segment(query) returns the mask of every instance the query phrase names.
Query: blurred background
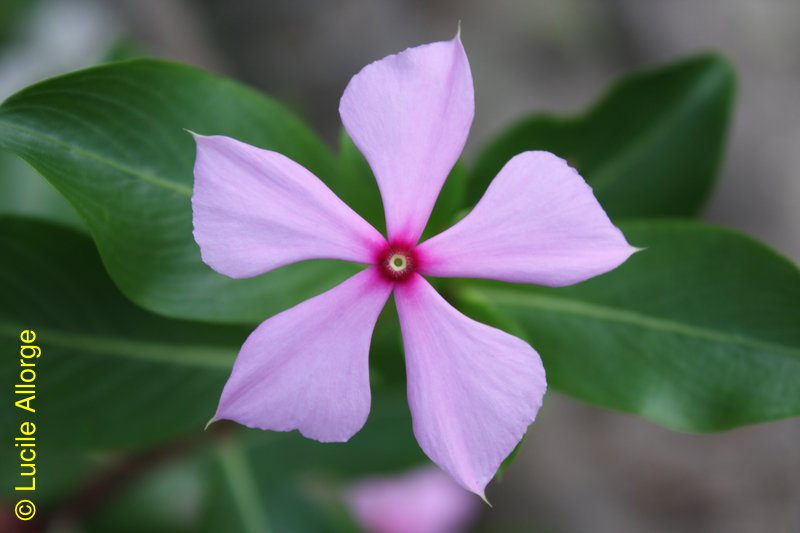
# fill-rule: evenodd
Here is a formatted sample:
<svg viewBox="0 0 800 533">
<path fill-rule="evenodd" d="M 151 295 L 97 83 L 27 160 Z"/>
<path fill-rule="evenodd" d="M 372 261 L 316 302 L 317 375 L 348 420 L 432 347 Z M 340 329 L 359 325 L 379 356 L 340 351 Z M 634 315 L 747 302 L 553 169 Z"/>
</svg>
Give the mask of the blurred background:
<svg viewBox="0 0 800 533">
<path fill-rule="evenodd" d="M 699 51 L 719 51 L 735 64 L 740 83 L 729 148 L 718 185 L 703 217 L 709 221 L 734 227 L 762 239 L 795 261 L 800 260 L 800 8 L 798 0 L 673 0 L 667 3 L 624 0 L 455 1 L 275 0 L 0 0 L 0 100 L 36 80 L 88 65 L 129 49 L 198 65 L 249 83 L 291 106 L 333 145 L 339 130 L 338 100 L 349 78 L 368 62 L 417 44 L 451 38 L 460 20 L 476 86 L 476 115 L 466 157 L 504 126 L 534 110 L 574 114 L 596 99 L 615 78 L 632 69 L 655 65 Z M 487 493 L 495 507 L 484 509 L 478 523 L 484 530 L 651 532 L 800 532 L 800 420 L 778 422 L 707 436 L 676 433 L 631 416 L 603 411 L 551 393 L 514 466 Z"/>
</svg>

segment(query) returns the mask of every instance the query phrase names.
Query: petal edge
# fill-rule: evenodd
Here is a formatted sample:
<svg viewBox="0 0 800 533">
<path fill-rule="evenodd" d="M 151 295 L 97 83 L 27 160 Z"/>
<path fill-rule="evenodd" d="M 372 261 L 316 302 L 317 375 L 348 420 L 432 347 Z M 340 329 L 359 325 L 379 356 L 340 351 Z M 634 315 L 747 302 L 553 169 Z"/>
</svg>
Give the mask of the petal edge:
<svg viewBox="0 0 800 533">
<path fill-rule="evenodd" d="M 216 414 L 212 420 L 229 419 L 247 426 L 266 430 L 287 431 L 298 429 L 305 437 L 325 442 L 345 442 L 362 428 L 367 418 L 370 407 L 368 355 L 372 333 L 379 314 L 391 294 L 391 287 L 373 267 L 359 273 L 330 290 L 266 320 L 250 335 L 240 351 L 231 374 L 224 388 Z"/>
<path fill-rule="evenodd" d="M 415 435 L 424 452 L 463 487 L 483 497 L 485 488 L 505 458 L 512 452 L 536 417 L 546 390 L 545 372 L 538 354 L 524 341 L 497 329 L 470 319 L 459 312 L 443 299 L 427 281 L 415 274 L 414 278 L 396 287 L 395 296 L 406 353 L 408 392 Z"/>
<path fill-rule="evenodd" d="M 595 198 L 591 188 L 567 162 L 548 152 L 536 151 L 518 154 L 504 166 L 473 210 L 449 229 L 420 244 L 418 251 L 421 257 L 421 273 L 432 276 L 498 279 L 502 281 L 558 286 L 570 285 L 612 270 L 629 258 L 637 249 L 628 244 L 622 232 L 615 227 Z"/>
<path fill-rule="evenodd" d="M 192 199 L 194 237 L 200 247 L 203 261 L 217 271 L 234 278 L 251 277 L 288 264 L 309 259 L 337 259 L 369 264 L 384 242 L 382 235 L 341 200 L 318 178 L 302 166 L 279 153 L 257 148 L 228 137 L 220 136 L 202 136 L 193 134 L 198 145 L 194 171 L 195 181 Z"/>
<path fill-rule="evenodd" d="M 411 48 L 369 64 L 353 77 L 344 91 L 339 108 L 342 121 L 350 137 L 368 161 L 378 182 L 384 206 L 389 240 L 415 244 L 423 231 L 445 179 L 460 155 L 466 141 L 474 113 L 474 92 L 468 60 L 459 36 L 452 40 L 433 43 Z"/>
</svg>

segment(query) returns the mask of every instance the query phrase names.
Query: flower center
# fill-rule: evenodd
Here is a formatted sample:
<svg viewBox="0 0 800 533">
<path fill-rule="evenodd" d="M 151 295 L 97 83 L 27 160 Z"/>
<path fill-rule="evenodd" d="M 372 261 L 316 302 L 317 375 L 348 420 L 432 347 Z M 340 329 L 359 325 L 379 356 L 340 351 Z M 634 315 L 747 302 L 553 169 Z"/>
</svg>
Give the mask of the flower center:
<svg viewBox="0 0 800 533">
<path fill-rule="evenodd" d="M 402 254 L 395 254 L 390 257 L 388 262 L 388 266 L 393 271 L 398 273 L 402 272 L 406 269 L 408 262 L 407 257 Z"/>
<path fill-rule="evenodd" d="M 395 282 L 403 281 L 409 278 L 414 271 L 416 266 L 416 257 L 412 246 L 395 245 L 393 246 L 387 246 L 377 258 L 377 265 L 382 274 L 390 281 Z"/>
</svg>

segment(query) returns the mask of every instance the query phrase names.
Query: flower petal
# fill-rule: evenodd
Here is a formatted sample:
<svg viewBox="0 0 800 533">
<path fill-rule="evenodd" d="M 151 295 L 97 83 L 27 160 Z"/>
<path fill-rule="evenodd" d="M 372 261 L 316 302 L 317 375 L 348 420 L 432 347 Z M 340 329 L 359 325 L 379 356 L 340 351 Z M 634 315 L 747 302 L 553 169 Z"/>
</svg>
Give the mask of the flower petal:
<svg viewBox="0 0 800 533">
<path fill-rule="evenodd" d="M 461 314 L 444 300 L 425 279 L 416 274 L 410 280 L 395 287 L 395 296 L 405 347 L 409 401 L 416 438 L 427 455 L 465 488 L 483 497 L 484 490 L 502 462 L 517 445 L 536 416 L 546 389 L 545 372 L 538 354 L 524 341 L 492 327 L 477 322 Z"/>
<path fill-rule="evenodd" d="M 362 479 L 347 488 L 344 498 L 358 524 L 366 531 L 372 533 L 454 533 L 468 530 L 468 526 L 477 516 L 479 509 L 477 499 L 457 485 L 440 470 L 429 465 L 398 475 Z"/>
<path fill-rule="evenodd" d="M 583 178 L 563 160 L 546 151 L 521 153 L 510 160 L 491 183 L 481 200 L 468 215 L 449 229 L 421 244 L 417 249 L 420 260 L 419 272 L 433 276 L 485 278 L 557 286 L 573 284 L 614 269 L 626 260 L 636 249 L 628 244 L 622 232 L 612 224 Z"/>
<path fill-rule="evenodd" d="M 411 48 L 368 65 L 351 79 L 340 102 L 340 114 L 347 132 L 368 161 L 377 179 L 384 205 L 389 240 L 415 245 L 423 231 L 444 181 L 463 149 L 472 121 L 474 110 L 473 84 L 469 64 L 460 39 L 456 37 L 452 41 L 434 43 Z"/>
<path fill-rule="evenodd" d="M 197 148 L 194 192 L 192 197 L 194 236 L 201 249 L 203 261 L 220 273 L 236 278 L 251 277 L 288 264 L 308 259 L 339 259 L 363 263 L 373 263 L 375 253 L 385 241 L 377 231 L 344 203 L 321 181 L 305 168 L 279 153 L 260 149 L 224 136 L 196 136 Z"/>
<path fill-rule="evenodd" d="M 250 427 L 279 431 L 299 430 L 304 436 L 324 442 L 343 442 L 353 436 L 366 422 L 370 405 L 368 355 L 371 337 L 377 319 L 391 292 L 391 285 L 372 267 L 356 275 L 330 290 L 266 320 L 249 337 L 241 349 L 222 394 L 218 409 L 212 420 L 229 419 Z"/>
</svg>

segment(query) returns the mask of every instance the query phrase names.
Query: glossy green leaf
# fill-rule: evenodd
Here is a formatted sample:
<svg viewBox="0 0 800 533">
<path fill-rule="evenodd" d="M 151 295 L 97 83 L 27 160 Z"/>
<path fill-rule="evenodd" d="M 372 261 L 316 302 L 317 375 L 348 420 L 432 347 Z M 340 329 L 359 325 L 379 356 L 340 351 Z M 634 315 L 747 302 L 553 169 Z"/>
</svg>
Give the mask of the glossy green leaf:
<svg viewBox="0 0 800 533">
<path fill-rule="evenodd" d="M 365 427 L 346 443 L 322 443 L 304 438 L 296 432 L 288 433 L 263 432 L 255 430 L 246 430 L 245 435 L 248 448 L 252 450 L 256 469 L 262 471 L 265 476 L 268 471 L 294 471 L 306 469 L 326 473 L 339 479 L 350 479 L 376 472 L 396 471 L 428 461 L 416 442 L 412 429 L 411 417 L 404 388 L 394 388 L 374 391 L 370 414 Z"/>
<path fill-rule="evenodd" d="M 332 188 L 340 198 L 377 229 L 385 236 L 385 222 L 382 202 L 377 184 L 368 163 L 347 134 L 343 128 L 340 133 L 337 167 L 337 175 L 335 181 L 331 184 Z"/>
<path fill-rule="evenodd" d="M 0 152 L 0 215 L 19 215 L 57 222 L 85 232 L 85 225 L 75 211 L 64 198 L 45 180 L 20 158 L 8 152 Z"/>
<path fill-rule="evenodd" d="M 8 359 L 0 368 L 0 387 L 12 394 L 21 370 L 16 355 L 20 349 L 20 331 L 34 329 L 42 354 L 35 362 L 37 392 L 33 404 L 36 414 L 8 406 L 0 411 L 4 428 L 14 427 L 30 416 L 40 429 L 40 446 L 66 450 L 132 449 L 188 433 L 201 432 L 213 412 L 235 356 L 250 329 L 219 326 L 168 319 L 145 312 L 125 299 L 110 281 L 89 238 L 74 231 L 47 223 L 6 217 L 0 219 L 0 293 L 4 294 L 0 308 L 0 338 Z M 12 453 L 7 446 L 0 453 Z"/>
<path fill-rule="evenodd" d="M 294 265 L 248 280 L 233 280 L 216 273 L 201 262 L 199 250 L 192 236 L 190 198 L 193 180 L 194 144 L 184 128 L 205 134 L 223 134 L 288 155 L 324 179 L 333 178 L 336 167 L 333 156 L 300 121 L 275 102 L 245 87 L 194 68 L 161 61 L 141 59 L 109 64 L 62 76 L 34 85 L 9 98 L 0 108 L 0 146 L 19 154 L 52 183 L 78 211 L 88 226 L 112 279 L 130 299 L 152 311 L 174 317 L 226 322 L 255 322 L 335 285 L 355 269 L 342 262 L 311 262 Z"/>
<path fill-rule="evenodd" d="M 580 115 L 569 117 L 538 114 L 522 120 L 503 132 L 479 155 L 470 179 L 469 201 L 474 204 L 482 195 L 489 183 L 511 157 L 526 150 L 548 150 L 564 158 L 577 169 L 593 188 L 597 197 L 611 217 L 689 216 L 698 212 L 709 195 L 720 166 L 732 109 L 736 76 L 728 62 L 718 56 L 704 55 L 624 77 L 596 104 Z"/>
<path fill-rule="evenodd" d="M 370 381 L 373 387 L 404 386 L 405 382 L 405 362 L 402 344 L 402 337 L 396 308 L 393 297 L 390 298 L 379 316 L 371 341 L 369 361 L 370 365 Z"/>
<path fill-rule="evenodd" d="M 713 431 L 800 415 L 800 272 L 795 265 L 752 239 L 726 229 L 687 222 L 640 221 L 621 225 L 631 244 L 648 247 L 615 271 L 575 286 L 557 289 L 476 281 L 465 282 L 456 299 L 486 308 L 507 322 L 512 321 L 543 357 L 550 386 L 590 403 L 634 413 L 669 427 L 693 431 Z"/>
</svg>

